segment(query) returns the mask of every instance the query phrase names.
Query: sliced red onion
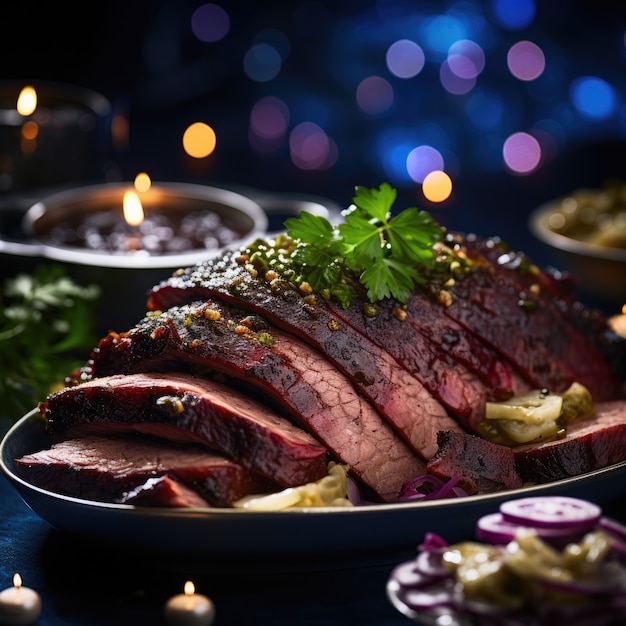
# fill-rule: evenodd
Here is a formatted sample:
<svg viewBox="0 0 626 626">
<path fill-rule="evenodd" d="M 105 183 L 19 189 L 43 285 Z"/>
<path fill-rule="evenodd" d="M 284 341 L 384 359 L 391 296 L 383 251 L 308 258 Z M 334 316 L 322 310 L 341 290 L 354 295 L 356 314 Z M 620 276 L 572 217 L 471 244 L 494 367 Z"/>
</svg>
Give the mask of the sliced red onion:
<svg viewBox="0 0 626 626">
<path fill-rule="evenodd" d="M 601 516 L 597 524 L 597 529 L 602 530 L 619 539 L 626 542 L 626 526 L 618 521 L 614 519 L 603 516 Z"/>
<path fill-rule="evenodd" d="M 455 476 L 446 481 L 444 481 L 437 477 L 429 474 L 424 474 L 415 477 L 406 482 L 403 486 L 398 500 L 399 502 L 416 501 L 426 501 L 467 496 L 467 493 L 457 485 L 461 478 L 460 476 Z"/>
<path fill-rule="evenodd" d="M 431 610 L 438 607 L 454 607 L 456 602 L 454 590 L 454 583 L 450 578 L 444 581 L 424 588 L 413 588 L 401 589 L 398 593 L 399 598 L 408 606 L 416 611 Z"/>
<path fill-rule="evenodd" d="M 433 583 L 433 577 L 422 572 L 417 569 L 415 560 L 400 564 L 393 569 L 390 575 L 396 582 L 404 588 L 421 588 Z"/>
<path fill-rule="evenodd" d="M 435 533 L 427 532 L 423 541 L 419 548 L 424 551 L 435 550 L 448 547 L 449 543 L 445 539 L 439 535 Z"/>
<path fill-rule="evenodd" d="M 434 579 L 440 579 L 449 576 L 449 572 L 443 564 L 442 553 L 441 551 L 421 551 L 417 556 L 415 562 L 417 570 L 427 576 L 429 576 Z"/>
<path fill-rule="evenodd" d="M 397 598 L 424 620 L 424 624 L 440 624 L 437 618 L 444 615 L 451 626 L 541 626 L 566 623 L 570 626 L 618 626 L 626 622 L 626 526 L 610 518 L 602 517 L 600 508 L 589 502 L 560 497 L 523 498 L 510 507 L 506 502 L 497 513 L 480 517 L 476 529 L 476 539 L 492 544 L 506 544 L 513 540 L 521 528 L 529 528 L 547 543 L 560 550 L 569 543 L 579 542 L 587 532 L 592 530 L 605 532 L 611 539 L 612 550 L 597 567 L 593 574 L 568 581 L 558 580 L 535 580 L 548 592 L 555 592 L 555 597 L 570 595 L 587 599 L 584 604 L 551 601 L 549 597 L 521 611 L 512 611 L 500 605 L 464 598 L 462 586 L 457 585 L 454 574 L 448 574 L 441 558 L 448 544 L 444 538 L 434 533 L 426 534 L 416 558 L 409 562 L 407 569 L 395 569 L 389 581 L 397 582 Z M 423 479 L 418 485 L 433 484 Z"/>
<path fill-rule="evenodd" d="M 538 528 L 561 529 L 574 529 L 581 531 L 591 530 L 601 518 L 601 508 L 595 504 L 587 501 L 575 498 L 562 496 L 546 496 L 544 497 L 532 497 L 510 500 L 503 503 L 500 507 L 500 512 L 506 521 L 516 524 Z"/>
<path fill-rule="evenodd" d="M 505 545 L 514 540 L 516 533 L 520 528 L 527 527 L 509 520 L 505 518 L 503 514 L 498 512 L 481 517 L 477 522 L 476 531 L 476 539 L 497 545 Z M 564 547 L 569 543 L 580 541 L 585 532 L 576 529 L 562 528 L 537 527 L 533 529 L 541 539 L 552 546 L 560 549 Z"/>
</svg>

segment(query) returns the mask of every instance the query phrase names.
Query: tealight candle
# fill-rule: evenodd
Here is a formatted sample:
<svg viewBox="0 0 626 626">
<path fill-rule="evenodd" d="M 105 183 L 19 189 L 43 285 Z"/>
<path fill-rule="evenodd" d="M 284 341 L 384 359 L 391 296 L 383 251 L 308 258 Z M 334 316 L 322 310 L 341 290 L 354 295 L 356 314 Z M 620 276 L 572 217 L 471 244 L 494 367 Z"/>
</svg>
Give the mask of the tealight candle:
<svg viewBox="0 0 626 626">
<path fill-rule="evenodd" d="M 14 193 L 72 182 L 96 179 L 102 176 L 109 157 L 106 151 L 109 142 L 110 126 L 109 121 L 111 106 L 107 99 L 99 93 L 73 85 L 42 81 L 36 81 L 32 84 L 13 81 L 0 81 L 0 193 Z"/>
<path fill-rule="evenodd" d="M 15 625 L 23 625 L 35 623 L 41 612 L 41 600 L 37 592 L 32 589 L 22 586 L 22 580 L 20 575 L 16 573 L 13 579 L 13 587 L 4 590 L 0 592 L 0 624 Z"/>
<path fill-rule="evenodd" d="M 184 586 L 184 593 L 176 595 L 169 599 L 165 606 L 165 615 L 167 622 L 170 626 L 210 626 L 213 622 L 215 615 L 215 611 L 213 603 L 207 596 L 200 594 L 196 594 L 194 585 L 191 581 L 187 581 Z"/>
</svg>

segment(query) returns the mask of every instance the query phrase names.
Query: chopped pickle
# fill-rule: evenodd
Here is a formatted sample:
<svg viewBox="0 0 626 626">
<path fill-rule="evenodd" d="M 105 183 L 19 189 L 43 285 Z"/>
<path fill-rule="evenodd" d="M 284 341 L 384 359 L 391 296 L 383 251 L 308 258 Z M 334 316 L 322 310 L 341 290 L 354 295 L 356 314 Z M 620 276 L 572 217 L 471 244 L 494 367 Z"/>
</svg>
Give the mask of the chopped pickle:
<svg viewBox="0 0 626 626">
<path fill-rule="evenodd" d="M 556 421 L 561 412 L 562 402 L 562 397 L 558 395 L 549 393 L 544 390 L 533 390 L 527 394 L 513 397 L 505 401 L 499 402 L 487 402 L 485 413 L 486 419 L 501 419 L 521 421 L 533 424 L 539 424 L 548 421 Z"/>
<path fill-rule="evenodd" d="M 560 420 L 566 424 L 569 424 L 577 420 L 584 419 L 592 415 L 594 409 L 592 397 L 588 389 L 579 383 L 575 382 L 562 394 L 563 404 L 561 412 Z"/>
<path fill-rule="evenodd" d="M 563 552 L 564 565 L 579 577 L 590 576 L 594 574 L 609 552 L 611 548 L 611 541 L 607 534 L 601 531 L 587 533 L 579 543 L 573 543 L 566 546 Z"/>
<path fill-rule="evenodd" d="M 489 602 L 508 609 L 519 609 L 538 600 L 564 602 L 569 604 L 573 602 L 584 603 L 586 598 L 577 599 L 577 591 L 567 592 L 568 586 L 576 581 L 589 580 L 602 568 L 610 549 L 610 537 L 600 530 L 588 533 L 577 543 L 571 543 L 559 550 L 545 542 L 533 529 L 520 527 L 516 533 L 515 539 L 504 546 L 471 542 L 462 542 L 448 546 L 442 554 L 442 562 L 462 590 L 465 597 L 471 600 Z M 544 586 L 549 582 L 557 583 L 556 587 Z"/>
<path fill-rule="evenodd" d="M 548 440 L 564 434 L 566 426 L 577 420 L 584 419 L 592 415 L 594 409 L 591 394 L 583 385 L 574 382 L 563 394 L 554 394 L 544 390 L 534 390 L 524 395 L 516 396 L 501 402 L 487 402 L 485 409 L 485 420 L 478 425 L 477 430 L 482 437 L 498 444 L 511 446 Z"/>
<path fill-rule="evenodd" d="M 515 540 L 507 545 L 506 554 L 506 565 L 519 576 L 526 578 L 538 578 L 546 580 L 571 581 L 575 576 L 566 566 L 562 554 L 544 541 L 531 529 L 518 529 Z"/>
<path fill-rule="evenodd" d="M 276 511 L 294 507 L 351 506 L 351 503 L 347 496 L 347 476 L 349 466 L 331 462 L 328 467 L 328 475 L 317 481 L 296 487 L 288 488 L 275 493 L 247 496 L 233 503 L 232 507 L 255 511 Z"/>
<path fill-rule="evenodd" d="M 502 419 L 498 421 L 498 427 L 508 438 L 513 444 L 519 444 L 538 441 L 544 441 L 555 437 L 561 429 L 556 420 L 549 420 L 538 423 L 534 423 L 518 420 Z"/>
</svg>

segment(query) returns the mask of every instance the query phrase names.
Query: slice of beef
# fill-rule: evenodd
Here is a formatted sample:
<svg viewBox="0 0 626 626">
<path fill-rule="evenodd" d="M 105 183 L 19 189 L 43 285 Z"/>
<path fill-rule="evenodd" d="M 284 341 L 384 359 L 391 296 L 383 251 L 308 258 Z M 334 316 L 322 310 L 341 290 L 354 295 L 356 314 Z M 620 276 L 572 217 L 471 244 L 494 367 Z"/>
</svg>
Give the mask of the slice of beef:
<svg viewBox="0 0 626 626">
<path fill-rule="evenodd" d="M 231 383 L 258 395 L 288 414 L 327 446 L 336 459 L 350 466 L 351 472 L 384 501 L 395 501 L 405 481 L 424 471 L 425 463 L 381 416 L 368 401 L 358 394 L 349 380 L 321 354 L 293 336 L 265 327 L 264 323 L 249 316 L 242 321 L 229 318 L 229 310 L 212 303 L 201 302 L 191 306 L 173 307 L 166 312 L 148 316 L 132 329 L 122 334 L 112 333 L 101 339 L 89 363 L 79 375 L 101 377 L 119 373 L 133 373 L 153 371 L 191 371 L 197 374 L 222 374 L 230 377 Z M 428 419 L 416 412 L 415 421 Z M 260 330 L 254 326 L 259 321 Z"/>
<path fill-rule="evenodd" d="M 624 452 L 626 448 L 626 401 L 611 401 L 596 404 L 594 417 L 577 422 L 569 426 L 565 437 L 537 445 L 528 444 L 514 448 L 517 470 L 525 482 L 543 482 L 576 476 L 580 474 L 603 468 L 624 460 Z"/>
<path fill-rule="evenodd" d="M 531 384 L 560 392 L 576 381 L 586 386 L 597 401 L 618 399 L 623 382 L 598 347 L 598 332 L 590 327 L 584 329 L 572 323 L 561 311 L 566 302 L 556 297 L 553 291 L 545 286 L 545 275 L 522 254 L 513 252 L 498 240 L 490 239 L 484 240 L 473 236 L 465 238 L 465 246 L 468 256 L 475 262 L 475 270 L 450 288 L 451 304 L 445 308 L 446 314 L 486 341 L 490 346 L 518 365 Z"/>
<path fill-rule="evenodd" d="M 478 493 L 486 493 L 523 487 L 523 482 L 515 467 L 515 458 L 513 450 L 505 446 L 495 444 L 475 435 L 458 433 L 451 431 L 439 431 L 439 449 L 436 455 L 429 461 L 427 468 L 430 473 L 445 480 L 460 476 L 459 485 L 470 495 Z"/>
<path fill-rule="evenodd" d="M 300 292 L 289 282 L 259 278 L 235 255 L 227 254 L 222 258 L 205 262 L 181 271 L 154 288 L 149 295 L 148 307 L 153 310 L 162 310 L 204 299 L 219 300 L 261 315 L 272 324 L 295 335 L 321 352 L 337 367 L 349 377 L 355 386 L 424 458 L 428 459 L 436 451 L 436 429 L 443 428 L 462 430 L 456 420 L 449 415 L 441 402 L 446 403 L 452 413 L 466 418 L 475 410 L 473 389 L 467 390 L 461 378 L 452 370 L 442 377 L 437 359 L 430 354 L 431 365 L 425 363 L 419 371 L 410 372 L 392 356 L 384 342 L 374 342 L 367 331 L 360 332 L 338 318 L 334 311 L 329 309 L 322 298 Z"/>
<path fill-rule="evenodd" d="M 123 504 L 130 504 L 142 506 L 159 507 L 198 508 L 211 506 L 197 492 L 168 475 L 164 475 L 147 479 L 146 482 L 123 494 L 119 502 Z"/>
<path fill-rule="evenodd" d="M 16 462 L 21 476 L 44 489 L 78 498 L 107 502 L 127 502 L 127 493 L 150 479 L 169 475 L 196 492 L 196 505 L 227 506 L 242 496 L 276 489 L 276 484 L 219 454 L 199 445 L 177 445 L 147 436 L 134 434 L 130 436 L 87 436 L 70 439 L 55 443 L 50 448 L 22 456 Z"/>
<path fill-rule="evenodd" d="M 440 431 L 440 448 L 427 467 L 429 472 L 444 479 L 462 476 L 460 484 L 469 493 L 519 487 L 521 483 L 544 483 L 576 476 L 623 461 L 626 447 L 626 401 L 611 401 L 596 404 L 594 417 L 569 425 L 565 437 L 539 444 L 526 444 L 511 448 L 493 443 L 471 434 Z"/>
<path fill-rule="evenodd" d="M 421 380 L 425 386 L 443 404 L 451 410 L 465 427 L 473 431 L 484 418 L 485 402 L 496 401 L 529 391 L 529 386 L 504 358 L 443 313 L 441 305 L 432 301 L 420 292 L 414 292 L 406 306 L 402 307 L 392 300 L 385 300 L 373 305 L 364 306 L 364 299 L 352 304 L 346 310 L 334 303 L 325 303 L 337 318 L 349 324 L 383 347 L 411 373 Z"/>
<path fill-rule="evenodd" d="M 221 452 L 245 466 L 285 486 L 295 486 L 322 478 L 327 472 L 327 449 L 310 434 L 251 398 L 212 380 L 173 373 L 148 372 L 131 375 L 118 375 L 96 378 L 51 394 L 39 407 L 40 413 L 46 418 L 48 431 L 55 434 L 75 435 L 134 430 L 173 440 L 201 443 Z"/>
</svg>

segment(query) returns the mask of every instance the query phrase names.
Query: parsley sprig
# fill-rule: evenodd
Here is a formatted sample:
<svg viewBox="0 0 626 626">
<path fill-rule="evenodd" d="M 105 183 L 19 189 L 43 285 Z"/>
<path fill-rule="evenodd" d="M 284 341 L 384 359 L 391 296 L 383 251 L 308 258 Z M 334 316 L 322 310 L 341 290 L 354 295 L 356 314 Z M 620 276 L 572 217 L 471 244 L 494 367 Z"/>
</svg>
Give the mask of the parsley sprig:
<svg viewBox="0 0 626 626">
<path fill-rule="evenodd" d="M 357 292 L 351 282 L 351 275 L 366 287 L 368 299 L 372 302 L 391 297 L 405 303 L 416 285 L 427 281 L 427 271 L 435 265 L 434 244 L 443 238 L 444 233 L 440 225 L 425 211 L 414 208 L 406 208 L 393 217 L 391 211 L 397 196 L 397 191 L 386 182 L 375 188 L 356 187 L 352 205 L 345 213 L 345 223 L 334 226 L 324 217 L 303 212 L 296 218 L 288 218 L 285 222 L 288 236 L 298 243 L 292 255 L 292 261 L 302 276 L 316 292 L 326 290 L 346 308 Z"/>
<path fill-rule="evenodd" d="M 63 383 L 64 376 L 77 366 L 82 364 L 97 340 L 94 328 L 95 312 L 100 292 L 96 285 L 85 287 L 76 283 L 68 276 L 62 266 L 53 264 L 47 265 L 41 264 L 30 274 L 19 274 L 5 281 L 0 297 L 0 417 L 15 420 L 31 409 L 58 385 Z"/>
</svg>

